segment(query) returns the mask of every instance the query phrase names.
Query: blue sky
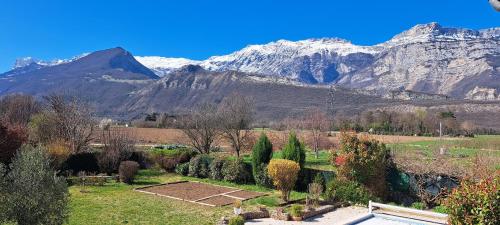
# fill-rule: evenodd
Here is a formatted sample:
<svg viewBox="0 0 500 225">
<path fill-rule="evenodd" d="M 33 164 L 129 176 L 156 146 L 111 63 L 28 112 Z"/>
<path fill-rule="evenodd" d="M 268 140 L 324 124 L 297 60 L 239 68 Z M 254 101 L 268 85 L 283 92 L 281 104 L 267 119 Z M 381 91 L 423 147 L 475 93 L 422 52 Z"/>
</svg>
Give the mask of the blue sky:
<svg viewBox="0 0 500 225">
<path fill-rule="evenodd" d="M 27 56 L 43 59 L 68 58 L 82 53 L 119 46 L 123 47 L 136 55 L 155 55 L 171 57 L 183 57 L 195 59 L 204 59 L 210 56 L 230 53 L 247 45 L 265 43 L 280 39 L 297 40 L 317 37 L 338 37 L 350 40 L 356 44 L 370 45 L 382 42 L 418 23 L 438 22 L 444 26 L 472 28 L 476 29 L 500 26 L 500 14 L 491 9 L 486 0 L 421 0 L 417 1 L 401 0 L 344 0 L 340 1 L 328 0 L 288 1 L 266 0 L 229 1 L 223 0 L 182 0 L 177 1 L 141 0 L 35 0 L 31 1 L 15 0 L 2 0 L 0 7 L 0 71 L 8 70 L 17 58 Z"/>
</svg>

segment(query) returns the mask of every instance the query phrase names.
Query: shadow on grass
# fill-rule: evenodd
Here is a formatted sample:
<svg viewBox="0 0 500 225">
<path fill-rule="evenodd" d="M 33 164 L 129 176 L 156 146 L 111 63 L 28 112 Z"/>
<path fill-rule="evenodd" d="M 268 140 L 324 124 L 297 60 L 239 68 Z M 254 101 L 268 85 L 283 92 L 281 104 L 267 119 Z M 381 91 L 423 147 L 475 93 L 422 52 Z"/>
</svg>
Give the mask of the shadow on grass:
<svg viewBox="0 0 500 225">
<path fill-rule="evenodd" d="M 136 181 L 132 184 L 137 185 L 145 185 L 143 186 L 152 185 L 161 184 L 161 182 L 157 181 L 156 181 L 140 180 L 138 181 Z"/>
</svg>

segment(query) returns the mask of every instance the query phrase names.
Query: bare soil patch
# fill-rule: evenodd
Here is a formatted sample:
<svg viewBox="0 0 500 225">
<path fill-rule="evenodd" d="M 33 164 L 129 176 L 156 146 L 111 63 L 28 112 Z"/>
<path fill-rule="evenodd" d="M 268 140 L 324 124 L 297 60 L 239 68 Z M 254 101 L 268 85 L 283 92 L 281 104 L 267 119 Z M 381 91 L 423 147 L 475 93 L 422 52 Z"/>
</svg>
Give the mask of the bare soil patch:
<svg viewBox="0 0 500 225">
<path fill-rule="evenodd" d="M 265 194 L 256 192 L 242 190 L 234 188 L 208 184 L 197 182 L 177 182 L 165 184 L 144 187 L 135 189 L 141 192 L 158 195 L 175 199 L 182 200 L 205 205 L 216 206 L 222 206 L 231 204 L 238 200 L 246 200 L 266 195 Z"/>
</svg>

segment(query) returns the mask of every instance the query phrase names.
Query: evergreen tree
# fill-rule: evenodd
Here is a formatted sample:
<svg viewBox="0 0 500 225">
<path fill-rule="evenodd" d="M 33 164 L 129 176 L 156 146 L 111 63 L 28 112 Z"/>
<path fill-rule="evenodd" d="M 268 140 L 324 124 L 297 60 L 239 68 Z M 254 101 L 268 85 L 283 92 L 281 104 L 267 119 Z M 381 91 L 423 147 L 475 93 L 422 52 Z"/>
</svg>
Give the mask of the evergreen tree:
<svg viewBox="0 0 500 225">
<path fill-rule="evenodd" d="M 270 184 L 270 180 L 267 175 L 266 170 L 267 165 L 272 157 L 272 144 L 266 135 L 263 132 L 255 144 L 252 149 L 252 165 L 253 175 L 256 183 L 260 185 L 267 186 Z"/>
<path fill-rule="evenodd" d="M 298 163 L 301 169 L 304 167 L 305 159 L 305 148 L 303 144 L 301 144 L 296 135 L 294 132 L 291 132 L 289 136 L 288 143 L 287 143 L 282 151 L 282 158 L 294 161 Z"/>
<path fill-rule="evenodd" d="M 25 145 L 14 158 L 10 166 L 10 170 L 6 176 L 1 179 L 0 196 L 4 196 L 1 202 L 0 209 L 5 209 L 3 217 L 20 225 L 55 224 L 53 225 L 62 224 L 66 221 L 68 214 L 68 188 L 64 177 L 58 177 L 50 165 L 50 160 L 44 150 Z M 1 174 L 3 169 L 0 169 Z"/>
</svg>

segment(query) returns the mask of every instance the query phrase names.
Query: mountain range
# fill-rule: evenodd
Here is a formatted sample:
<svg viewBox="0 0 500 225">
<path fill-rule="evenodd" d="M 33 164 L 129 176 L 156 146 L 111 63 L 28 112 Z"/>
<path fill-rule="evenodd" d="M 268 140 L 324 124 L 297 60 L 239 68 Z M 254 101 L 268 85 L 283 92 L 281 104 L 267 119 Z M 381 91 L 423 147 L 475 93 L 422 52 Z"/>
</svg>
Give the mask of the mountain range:
<svg viewBox="0 0 500 225">
<path fill-rule="evenodd" d="M 132 118 L 147 112 L 171 112 L 185 110 L 200 102 L 218 102 L 230 92 L 239 92 L 256 98 L 258 112 L 266 118 L 281 118 L 302 112 L 311 107 L 326 108 L 335 103 L 335 107 L 347 111 L 361 111 L 367 108 L 387 107 L 396 104 L 424 104 L 421 99 L 427 99 L 426 108 L 432 101 L 434 105 L 443 104 L 441 96 L 451 99 L 447 104 L 460 104 L 474 100 L 491 101 L 498 105 L 500 86 L 500 28 L 476 30 L 443 27 L 436 23 L 415 26 L 383 43 L 371 46 L 360 46 L 343 39 L 329 38 L 294 41 L 281 40 L 262 45 L 251 45 L 228 55 L 211 57 L 202 61 L 183 58 L 168 58 L 156 56 L 134 56 L 123 48 L 119 47 L 84 54 L 65 60 L 41 61 L 29 57 L 17 60 L 13 69 L 0 75 L 0 95 L 19 92 L 39 96 L 55 93 L 62 93 L 80 96 L 92 102 L 100 115 L 121 118 Z M 396 91 L 411 93 L 420 103 L 403 101 L 389 94 Z M 420 92 L 422 96 L 439 96 L 419 98 Z"/>
</svg>

